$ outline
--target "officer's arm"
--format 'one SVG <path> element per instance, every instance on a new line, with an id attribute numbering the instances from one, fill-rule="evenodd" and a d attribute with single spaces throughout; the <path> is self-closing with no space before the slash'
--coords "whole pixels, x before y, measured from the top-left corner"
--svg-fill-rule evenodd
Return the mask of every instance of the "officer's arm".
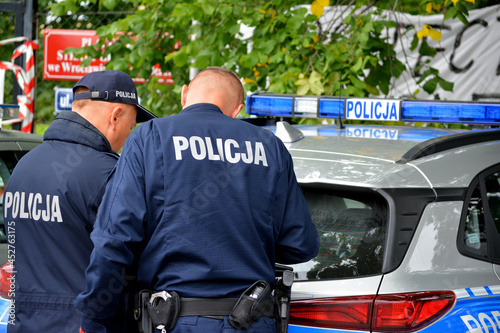
<path id="1" fill-rule="evenodd" d="M 125 272 L 134 265 L 139 255 L 137 251 L 144 242 L 146 235 L 145 225 L 149 215 L 155 212 L 148 212 L 148 200 L 145 193 L 145 180 L 148 176 L 144 169 L 144 142 L 132 133 L 124 148 L 115 170 L 108 184 L 91 237 L 94 245 L 89 266 L 86 272 L 87 290 L 78 296 L 75 305 L 87 320 L 101 321 L 114 315 L 122 295 L 123 289 L 126 285 Z"/>
<path id="2" fill-rule="evenodd" d="M 276 262 L 284 264 L 293 264 L 307 261 L 313 258 L 318 254 L 319 246 L 319 236 L 317 231 L 312 222 L 309 210 L 301 189 L 297 182 L 293 167 L 293 162 L 287 151 L 283 156 L 287 156 L 284 166 L 284 171 L 281 182 L 284 184 L 286 181 L 286 186 L 281 186 L 284 190 L 280 197 L 280 201 L 283 206 L 281 221 L 278 238 L 275 251 L 276 257 Z"/>

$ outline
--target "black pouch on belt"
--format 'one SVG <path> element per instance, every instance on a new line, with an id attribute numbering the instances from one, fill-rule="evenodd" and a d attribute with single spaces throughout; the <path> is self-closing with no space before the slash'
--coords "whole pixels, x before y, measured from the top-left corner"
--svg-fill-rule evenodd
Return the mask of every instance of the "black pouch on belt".
<path id="1" fill-rule="evenodd" d="M 176 324 L 180 311 L 180 299 L 179 295 L 175 292 L 171 291 L 172 292 L 161 291 L 163 292 L 156 293 L 152 295 L 150 300 L 147 304 L 147 308 L 149 316 L 153 324 L 153 327 L 160 330 L 165 329 L 167 332 L 173 329 Z"/>
<path id="2" fill-rule="evenodd" d="M 243 293 L 240 297 L 229 315 L 229 321 L 232 326 L 237 329 L 248 329 L 251 323 L 272 310 L 268 308 L 272 303 L 270 300 L 270 296 L 272 289 L 268 282 L 259 280 L 246 290 Z"/>

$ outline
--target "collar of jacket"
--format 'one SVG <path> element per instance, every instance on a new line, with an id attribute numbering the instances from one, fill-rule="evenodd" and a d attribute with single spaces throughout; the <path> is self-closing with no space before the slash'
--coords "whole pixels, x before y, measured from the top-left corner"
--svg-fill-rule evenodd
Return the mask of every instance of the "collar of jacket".
<path id="1" fill-rule="evenodd" d="M 84 118 L 75 112 L 71 111 L 63 111 L 58 116 L 44 133 L 43 140 L 56 140 L 85 145 L 100 151 L 119 155 L 113 151 L 107 138 L 94 126 Z"/>
<path id="2" fill-rule="evenodd" d="M 198 104 L 193 104 L 181 110 L 180 113 L 191 112 L 189 113 L 198 112 L 205 112 L 210 111 L 215 112 L 213 111 L 223 114 L 221 110 L 217 105 L 209 103 L 196 103 Z"/>

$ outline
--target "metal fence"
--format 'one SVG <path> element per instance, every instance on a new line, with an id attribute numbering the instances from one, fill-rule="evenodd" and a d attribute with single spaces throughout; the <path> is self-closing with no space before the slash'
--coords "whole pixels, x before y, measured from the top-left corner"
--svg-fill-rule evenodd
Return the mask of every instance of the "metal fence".
<path id="1" fill-rule="evenodd" d="M 33 39 L 37 39 L 39 43 L 38 49 L 35 53 L 36 57 L 36 73 L 35 120 L 34 124 L 50 123 L 55 118 L 54 109 L 55 87 L 71 87 L 76 83 L 72 81 L 63 81 L 43 80 L 43 65 L 44 35 L 45 29 L 66 29 L 95 30 L 101 26 L 106 25 L 133 13 L 133 9 L 119 12 L 109 12 L 99 11 L 96 5 L 91 4 L 80 12 L 71 15 L 53 16 L 48 6 L 40 1 L 35 1 L 32 19 L 35 25 Z M 0 40 L 4 40 L 25 35 L 22 28 L 26 23 L 26 16 L 17 14 L 13 9 L 22 5 L 26 6 L 27 1 L 19 2 L 0 2 Z M 11 70 L 5 72 L 4 103 L 17 103 L 15 96 L 22 93 Z M 0 47 L 0 60 L 9 61 L 17 44 L 8 44 Z M 17 65 L 22 65 L 21 59 Z"/>

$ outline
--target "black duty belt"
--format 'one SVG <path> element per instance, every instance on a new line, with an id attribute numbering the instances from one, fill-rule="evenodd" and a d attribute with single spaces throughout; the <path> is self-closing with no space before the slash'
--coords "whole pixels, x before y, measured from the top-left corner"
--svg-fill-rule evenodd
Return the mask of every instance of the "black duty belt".
<path id="1" fill-rule="evenodd" d="M 238 300 L 238 298 L 181 298 L 181 307 L 179 316 L 228 316 Z M 274 318 L 274 309 L 272 300 L 268 300 L 269 304 L 266 307 L 267 311 L 264 311 L 263 316 Z"/>

